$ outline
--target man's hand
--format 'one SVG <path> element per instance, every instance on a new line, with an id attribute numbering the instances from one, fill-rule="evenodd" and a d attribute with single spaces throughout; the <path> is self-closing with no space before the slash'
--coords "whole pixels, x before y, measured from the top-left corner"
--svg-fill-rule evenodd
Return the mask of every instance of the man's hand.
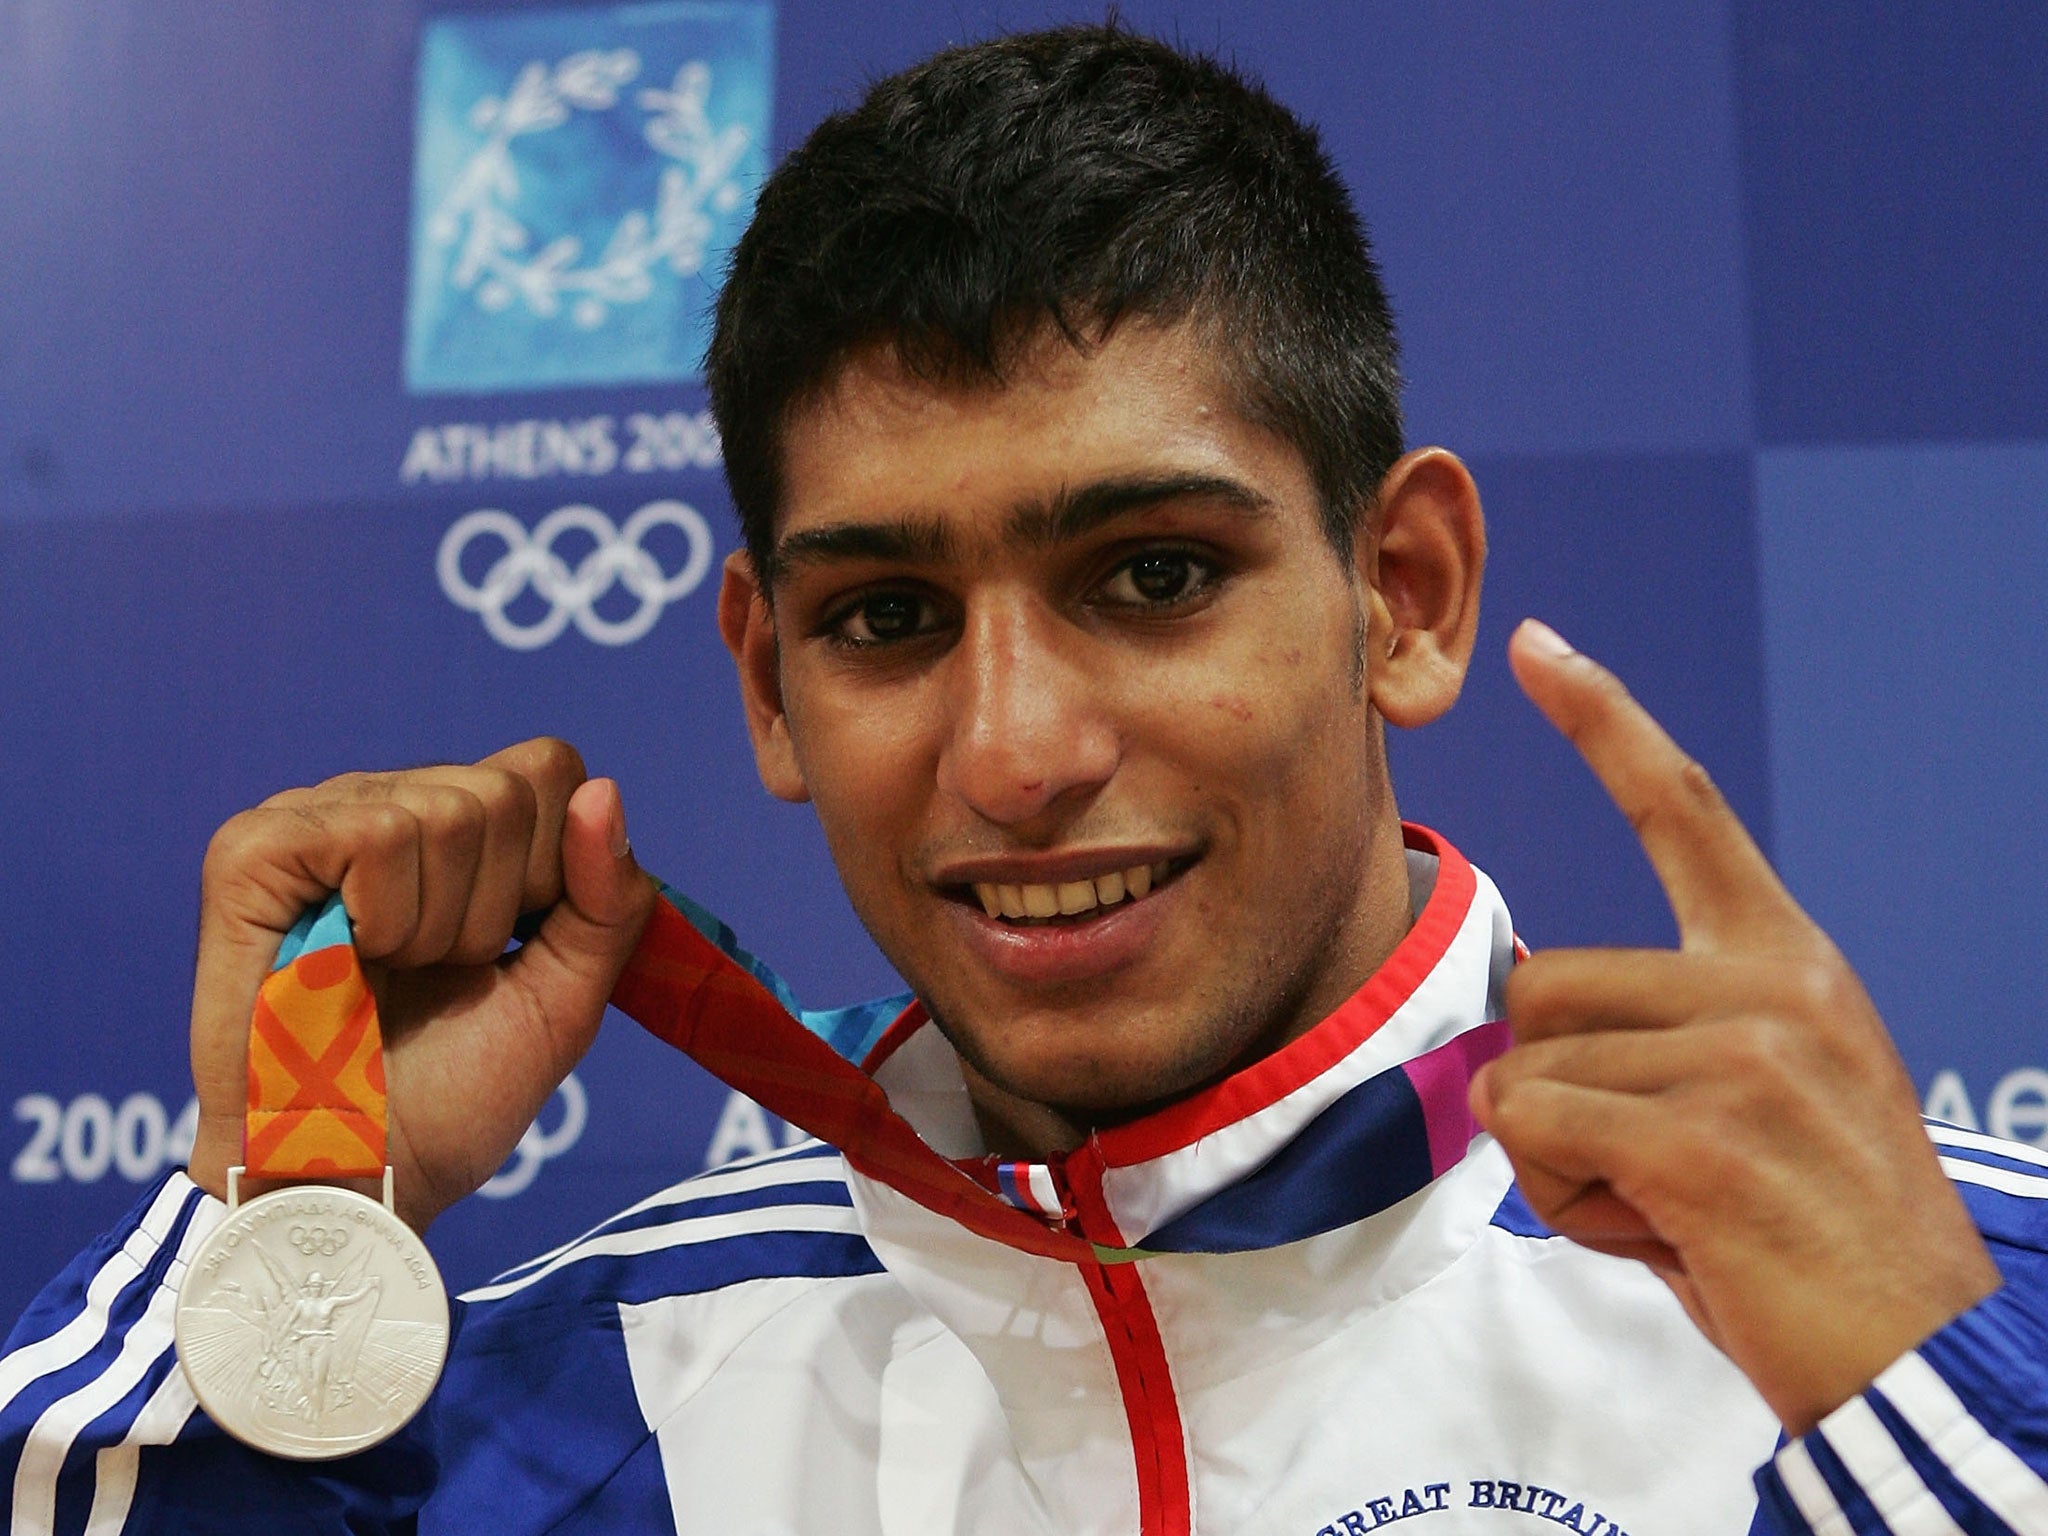
<path id="1" fill-rule="evenodd" d="M 524 742 L 475 764 L 343 777 L 276 796 L 227 822 L 213 838 L 205 862 L 192 1024 L 192 1057 L 201 1114 L 190 1166 L 194 1181 L 220 1196 L 228 1166 L 241 1160 L 250 1013 L 283 936 L 305 908 L 340 890 L 378 1002 L 385 1043 L 389 1151 L 400 1213 L 416 1229 L 488 1179 L 595 1036 L 605 1003 L 653 908 L 654 888 L 631 857 L 618 790 L 609 780 L 586 780 L 580 757 L 563 742 Z M 503 954 L 520 914 L 548 910 L 538 932 L 511 958 Z"/>
<path id="2" fill-rule="evenodd" d="M 1803 1433 L 1939 1327 L 1996 1289 L 2001 1279 L 1924 1133 L 1913 1087 L 1862 985 L 1832 944 L 1795 903 L 1710 781 L 1610 674 L 1531 621 L 1511 641 L 1510 660 L 1522 689 L 1579 750 L 1635 830 L 1671 902 L 1682 938 L 1679 950 L 1554 950 L 1526 960 L 1509 979 L 1506 1005 L 1518 1044 L 1474 1081 L 1472 1109 L 1508 1152 L 1531 1208 L 1552 1228 L 1598 1251 L 1643 1260 L 1665 1280 L 1700 1329 L 1742 1369 L 1792 1434 Z"/>

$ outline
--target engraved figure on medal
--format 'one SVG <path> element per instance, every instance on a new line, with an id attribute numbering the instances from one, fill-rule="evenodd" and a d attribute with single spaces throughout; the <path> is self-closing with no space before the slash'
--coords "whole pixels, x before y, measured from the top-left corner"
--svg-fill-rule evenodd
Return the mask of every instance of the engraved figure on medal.
<path id="1" fill-rule="evenodd" d="M 222 1429 L 260 1450 L 295 1458 L 326 1459 L 365 1449 L 401 1429 L 426 1402 L 446 1357 L 449 1331 L 445 1292 L 424 1243 L 384 1206 L 346 1189 L 304 1185 L 270 1194 L 233 1209 L 202 1245 L 183 1282 L 176 1322 L 177 1353 L 200 1404 Z"/>

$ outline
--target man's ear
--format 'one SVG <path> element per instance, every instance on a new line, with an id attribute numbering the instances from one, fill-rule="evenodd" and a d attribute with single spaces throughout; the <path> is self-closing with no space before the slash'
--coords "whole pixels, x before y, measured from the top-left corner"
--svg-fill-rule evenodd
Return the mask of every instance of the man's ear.
<path id="1" fill-rule="evenodd" d="M 773 614 L 745 550 L 731 552 L 724 563 L 718 610 L 719 630 L 736 664 L 742 698 L 760 777 L 770 794 L 786 801 L 801 802 L 810 798 L 793 744 L 783 700 Z"/>
<path id="2" fill-rule="evenodd" d="M 1486 539 L 1478 489 L 1470 473 L 1456 456 L 1441 448 L 1422 448 L 1402 456 L 1382 481 L 1374 517 L 1378 537 L 1362 536 L 1355 557 L 1370 600 L 1367 666 L 1371 703 L 1393 725 L 1412 728 L 1435 720 L 1450 708 L 1460 693 L 1475 643 Z"/>

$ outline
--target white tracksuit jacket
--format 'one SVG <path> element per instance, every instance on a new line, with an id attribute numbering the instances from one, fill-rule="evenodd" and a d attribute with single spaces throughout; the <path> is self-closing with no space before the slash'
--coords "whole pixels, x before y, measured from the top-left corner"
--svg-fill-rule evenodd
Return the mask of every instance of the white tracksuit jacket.
<path id="1" fill-rule="evenodd" d="M 198 1413 L 171 1354 L 171 1312 L 185 1259 L 222 1209 L 176 1175 L 38 1298 L 0 1358 L 0 1474 L 16 1531 L 390 1531 L 1041 1536 L 1045 1533 L 1356 1535 L 1399 1523 L 1402 1536 L 1671 1536 L 1750 1532 L 2048 1532 L 2048 1154 L 1946 1127 L 1931 1132 L 2008 1280 L 2005 1288 L 1892 1365 L 1869 1390 L 1790 1445 L 1745 1379 L 1702 1339 L 1651 1272 L 1548 1235 L 1514 1191 L 1507 1162 L 1464 1107 L 1469 1073 L 1505 1046 L 1498 995 L 1516 946 L 1500 897 L 1453 849 L 1411 830 L 1417 922 L 1390 961 L 1334 1015 L 1277 1054 L 1192 1099 L 1100 1136 L 1055 1167 L 980 1159 L 955 1057 L 915 1006 L 791 1018 L 721 925 L 679 898 L 662 908 L 619 994 L 620 1005 L 758 1100 L 828 1137 L 671 1187 L 463 1298 L 450 1369 L 421 1418 L 385 1448 L 321 1467 L 278 1463 L 227 1440 Z"/>

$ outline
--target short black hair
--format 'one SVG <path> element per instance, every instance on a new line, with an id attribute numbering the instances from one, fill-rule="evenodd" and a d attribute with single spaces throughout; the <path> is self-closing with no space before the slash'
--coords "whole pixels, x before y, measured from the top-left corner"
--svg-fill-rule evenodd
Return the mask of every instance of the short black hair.
<path id="1" fill-rule="evenodd" d="M 1049 324 L 1084 349 L 1126 318 L 1204 325 L 1238 409 L 1296 446 L 1315 481 L 1327 537 L 1344 554 L 1403 443 L 1393 322 L 1363 226 L 1317 135 L 1254 82 L 1212 58 L 1191 55 L 1113 24 L 1037 31 L 947 51 L 873 86 L 857 107 L 828 117 L 765 183 L 719 297 L 706 368 L 731 490 L 755 570 L 770 585 L 784 428 L 794 411 L 829 383 L 855 350 L 884 341 L 919 378 L 1000 383 L 1020 350 Z"/>

